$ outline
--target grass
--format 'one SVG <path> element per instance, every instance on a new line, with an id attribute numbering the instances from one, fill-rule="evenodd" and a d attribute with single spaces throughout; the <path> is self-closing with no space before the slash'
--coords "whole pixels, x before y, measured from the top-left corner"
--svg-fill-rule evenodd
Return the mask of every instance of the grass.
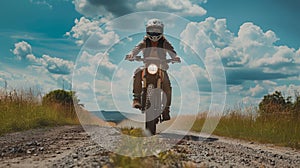
<path id="1" fill-rule="evenodd" d="M 183 155 L 180 155 L 171 150 L 167 150 L 169 151 L 154 152 L 150 155 L 147 156 L 146 151 L 144 151 L 145 153 L 136 157 L 132 157 L 119 154 L 115 153 L 111 153 L 109 156 L 110 158 L 110 162 L 113 167 L 136 168 L 140 168 L 143 164 L 143 166 L 148 168 L 163 167 L 187 167 L 185 168 L 191 167 L 191 168 L 196 166 L 187 162 L 181 161 L 184 157 Z M 141 128 L 125 127 L 120 130 L 124 134 L 131 137 L 126 137 L 122 139 L 121 144 L 119 148 L 120 151 L 128 150 L 126 154 L 143 153 L 141 151 L 145 150 L 145 144 L 141 141 L 136 138 L 147 136 Z M 159 145 L 159 143 L 156 144 Z"/>
<path id="2" fill-rule="evenodd" d="M 181 161 L 181 156 L 171 151 L 166 151 L 160 153 L 156 155 L 144 157 L 133 157 L 125 156 L 117 154 L 111 154 L 110 157 L 110 161 L 113 166 L 113 167 L 132 168 L 140 168 L 142 165 L 148 168 L 163 167 L 184 167 L 188 168 L 197 167 L 193 164 L 188 164 L 187 162 Z"/>
<path id="3" fill-rule="evenodd" d="M 125 127 L 121 128 L 122 135 L 123 134 L 135 137 L 144 137 L 146 136 L 144 132 L 141 128 L 128 127 Z"/>
<path id="4" fill-rule="evenodd" d="M 262 117 L 258 117 L 257 113 L 246 113 L 240 109 L 236 110 L 231 110 L 228 114 L 221 117 L 218 125 L 212 134 L 223 136 L 247 140 L 260 142 L 261 143 L 269 143 L 281 146 L 285 146 L 300 149 L 300 117 L 296 118 L 288 115 L 279 114 L 275 114 Z M 201 131 L 205 118 L 202 117 L 197 119 L 192 128 L 193 131 Z"/>
<path id="5" fill-rule="evenodd" d="M 40 97 L 31 89 L 27 90 L 28 91 L 20 90 L 18 91 L 14 90 L 10 92 L 0 91 L 0 135 L 11 132 L 21 131 L 30 129 L 50 126 L 54 126 L 70 124 L 79 124 L 78 119 L 74 116 L 70 116 L 66 113 L 62 107 L 55 105 L 42 105 L 40 101 Z"/>

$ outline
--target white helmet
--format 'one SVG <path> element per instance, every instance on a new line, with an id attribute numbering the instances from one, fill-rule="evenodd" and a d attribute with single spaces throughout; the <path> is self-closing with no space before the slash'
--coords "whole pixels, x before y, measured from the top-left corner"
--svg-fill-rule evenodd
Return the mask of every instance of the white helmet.
<path id="1" fill-rule="evenodd" d="M 163 33 L 164 25 L 161 20 L 157 19 L 151 19 L 147 22 L 146 27 L 147 36 L 148 36 L 150 40 L 155 42 L 159 40 L 162 37 Z"/>

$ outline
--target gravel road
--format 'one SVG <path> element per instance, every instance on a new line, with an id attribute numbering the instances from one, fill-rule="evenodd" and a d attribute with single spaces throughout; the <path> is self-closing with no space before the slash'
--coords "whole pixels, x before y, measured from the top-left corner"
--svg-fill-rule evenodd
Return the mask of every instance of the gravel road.
<path id="1" fill-rule="evenodd" d="M 23 132 L 11 133 L 0 137 L 0 167 L 114 167 L 109 158 L 111 153 L 91 140 L 91 138 L 84 130 L 81 126 L 62 126 L 52 128 L 36 129 Z M 300 151 L 289 148 L 279 147 L 271 145 L 264 145 L 256 143 L 214 136 L 207 139 L 197 137 L 196 134 L 191 133 L 186 136 L 173 147 L 169 149 L 179 155 L 186 155 L 177 162 L 185 163 L 191 167 L 281 167 L 300 167 Z M 168 134 L 163 132 L 159 138 L 166 139 L 173 139 L 177 137 L 176 133 Z M 163 165 L 166 167 L 176 167 L 176 165 Z M 161 167 L 162 165 L 156 164 L 155 167 Z"/>

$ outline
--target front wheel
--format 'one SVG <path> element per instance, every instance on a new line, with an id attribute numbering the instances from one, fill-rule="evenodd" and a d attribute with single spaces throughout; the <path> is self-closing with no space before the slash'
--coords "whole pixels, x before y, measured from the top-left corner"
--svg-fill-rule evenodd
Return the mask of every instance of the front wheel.
<path id="1" fill-rule="evenodd" d="M 151 84 L 149 84 L 145 92 L 147 97 L 145 103 L 146 101 L 145 116 L 146 121 L 145 125 L 146 129 L 150 131 L 152 135 L 155 135 L 156 133 L 156 125 L 158 122 L 161 116 L 161 114 L 166 104 L 166 95 L 162 90 L 158 88 L 153 88 L 155 87 Z"/>
<path id="2" fill-rule="evenodd" d="M 158 99 L 155 97 L 157 97 L 155 93 L 154 92 L 154 87 L 151 83 L 147 88 L 144 93 L 146 94 L 144 96 L 145 100 L 145 107 L 146 105 L 145 112 L 145 121 L 146 119 L 145 126 L 146 130 L 149 130 L 152 136 L 156 134 L 156 128 L 157 120 L 158 116 L 156 116 L 154 108 L 154 106 L 155 108 L 157 103 L 154 101 L 152 100 Z"/>
<path id="3" fill-rule="evenodd" d="M 156 119 L 149 121 L 148 122 L 149 119 L 149 117 L 146 112 L 146 121 L 145 125 L 146 129 L 150 131 L 151 135 L 155 135 L 156 133 Z"/>

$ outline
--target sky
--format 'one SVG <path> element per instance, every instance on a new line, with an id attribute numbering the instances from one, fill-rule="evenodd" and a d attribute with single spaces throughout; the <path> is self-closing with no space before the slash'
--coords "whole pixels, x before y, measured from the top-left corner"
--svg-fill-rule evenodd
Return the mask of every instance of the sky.
<path id="1" fill-rule="evenodd" d="M 276 90 L 282 91 L 285 96 L 294 95 L 295 90 L 300 90 L 300 78 L 299 74 L 300 66 L 300 25 L 298 21 L 300 2 L 292 0 L 281 1 L 277 0 L 242 0 L 238 1 L 230 0 L 225 1 L 219 0 L 144 0 L 140 1 L 134 0 L 125 1 L 121 0 L 111 1 L 97 0 L 1 0 L 0 5 L 0 13 L 2 17 L 0 28 L 0 89 L 5 89 L 5 83 L 9 84 L 7 89 L 21 89 L 36 88 L 41 90 L 43 94 L 55 89 L 72 89 L 76 91 L 80 100 L 88 110 L 116 110 L 132 112 L 131 105 L 132 76 L 135 69 L 142 64 L 123 61 L 124 57 L 145 35 L 145 22 L 151 18 L 159 18 L 165 23 L 165 36 L 173 45 L 178 54 L 183 60 L 182 64 L 170 65 L 169 72 L 173 88 L 173 110 L 185 113 L 191 113 L 215 108 L 221 110 L 223 106 L 230 107 L 242 104 L 249 105 L 257 105 L 264 95 L 272 93 Z"/>

